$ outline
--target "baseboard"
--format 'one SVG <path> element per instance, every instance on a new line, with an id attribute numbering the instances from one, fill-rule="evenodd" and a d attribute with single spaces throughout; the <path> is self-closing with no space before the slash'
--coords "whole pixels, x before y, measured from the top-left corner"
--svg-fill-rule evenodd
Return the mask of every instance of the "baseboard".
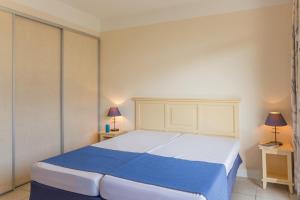
<path id="1" fill-rule="evenodd" d="M 260 180 L 261 178 L 261 174 L 259 170 L 248 169 L 240 168 L 238 171 L 237 176 L 240 177 L 255 179 Z"/>
<path id="2" fill-rule="evenodd" d="M 240 168 L 237 173 L 238 178 L 239 177 L 243 177 L 248 178 L 247 170 L 246 169 L 242 169 Z"/>

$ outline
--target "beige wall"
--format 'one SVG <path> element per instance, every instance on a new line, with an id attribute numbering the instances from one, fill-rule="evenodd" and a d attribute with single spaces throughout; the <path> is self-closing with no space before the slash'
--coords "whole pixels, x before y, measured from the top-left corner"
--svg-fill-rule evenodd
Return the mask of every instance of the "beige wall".
<path id="1" fill-rule="evenodd" d="M 101 33 L 101 100 L 102 128 L 109 119 L 104 116 L 111 104 L 118 104 L 124 117 L 118 118 L 118 126 L 124 130 L 134 129 L 134 109 L 131 97 L 138 97 L 219 98 L 237 98 L 241 100 L 240 111 L 241 153 L 245 163 L 238 174 L 257 177 L 260 167 L 260 155 L 256 145 L 261 140 L 272 138 L 271 129 L 262 125 L 269 111 L 276 110 L 281 111 L 290 123 L 290 88 L 291 8 L 288 4 L 260 9 L 213 16 L 203 17 L 180 21 L 152 25 Z M 289 140 L 291 127 L 281 129 L 280 139 Z M 246 174 L 246 166 L 248 170 Z"/>

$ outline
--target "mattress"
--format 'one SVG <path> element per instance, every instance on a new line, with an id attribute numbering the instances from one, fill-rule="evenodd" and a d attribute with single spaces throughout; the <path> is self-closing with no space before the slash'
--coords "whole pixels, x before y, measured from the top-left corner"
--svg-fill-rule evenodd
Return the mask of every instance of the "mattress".
<path id="1" fill-rule="evenodd" d="M 85 172 L 66 168 L 45 163 L 41 162 L 37 162 L 39 163 L 34 164 L 32 168 L 31 177 L 33 181 L 52 187 L 63 190 L 89 196 L 99 196 L 99 185 L 100 181 L 103 176 L 102 174 L 93 173 L 89 172 Z"/>
<path id="2" fill-rule="evenodd" d="M 198 161 L 203 161 L 215 163 L 221 163 L 225 165 L 227 175 L 229 173 L 239 152 L 240 143 L 237 139 L 222 137 L 207 136 L 190 134 L 184 134 L 165 145 L 154 148 L 148 152 L 155 155 L 178 158 L 187 160 Z M 144 200 L 161 200 L 159 199 L 168 200 L 205 200 L 206 198 L 199 194 L 194 194 L 147 184 L 132 181 L 108 175 L 102 179 L 100 186 L 101 196 L 106 199 L 113 200 L 139 200 L 142 196 Z"/>
<path id="3" fill-rule="evenodd" d="M 90 196 L 99 196 L 100 181 L 104 176 L 101 174 L 70 169 L 42 162 L 38 162 L 32 166 L 32 172 L 31 176 L 32 180 L 42 184 L 67 191 Z M 123 151 L 142 153 L 154 149 L 152 148 L 162 147 L 167 144 L 173 141 L 177 137 L 181 135 L 178 133 L 150 131 L 133 131 L 128 133 L 112 139 L 108 140 L 93 145 L 91 146 L 97 147 Z"/>

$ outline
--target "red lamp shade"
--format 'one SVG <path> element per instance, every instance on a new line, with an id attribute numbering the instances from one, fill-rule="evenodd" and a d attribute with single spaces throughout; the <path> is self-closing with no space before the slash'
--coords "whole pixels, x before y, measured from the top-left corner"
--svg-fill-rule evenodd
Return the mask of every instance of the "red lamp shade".
<path id="1" fill-rule="evenodd" d="M 110 107 L 109 111 L 107 115 L 108 116 L 110 117 L 121 116 L 121 114 L 118 108 L 119 107 Z"/>
<path id="2" fill-rule="evenodd" d="M 272 126 L 286 126 L 287 124 L 287 123 L 284 118 L 280 112 L 270 112 L 265 122 L 265 125 Z"/>

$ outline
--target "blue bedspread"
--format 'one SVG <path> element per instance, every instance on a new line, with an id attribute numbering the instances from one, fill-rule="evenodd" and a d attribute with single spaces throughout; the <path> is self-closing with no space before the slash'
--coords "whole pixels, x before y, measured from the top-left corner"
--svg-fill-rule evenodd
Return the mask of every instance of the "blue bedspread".
<path id="1" fill-rule="evenodd" d="M 43 161 L 43 162 L 67 168 L 103 174 L 110 174 L 111 172 L 116 170 L 128 162 L 142 154 L 140 153 L 136 153 L 119 151 L 89 146 L 80 149 L 51 158 Z"/>
<path id="2" fill-rule="evenodd" d="M 177 190 L 203 195 L 209 200 L 229 200 L 230 195 L 230 191 L 228 191 L 228 182 L 225 167 L 223 164 L 210 163 L 198 161 L 192 161 L 160 156 L 144 153 L 135 153 L 112 150 L 89 146 L 84 148 L 45 160 L 44 162 L 68 168 L 114 176 L 142 183 L 154 185 Z"/>
<path id="3" fill-rule="evenodd" d="M 178 190 L 193 193 L 202 194 L 209 200 L 229 200 L 229 197 L 227 183 L 227 177 L 225 167 L 223 164 L 218 164 L 196 161 L 191 161 L 166 157 L 158 156 L 144 153 L 146 154 L 141 155 L 119 169 L 112 172 L 112 175 L 118 177 L 134 181 Z"/>

